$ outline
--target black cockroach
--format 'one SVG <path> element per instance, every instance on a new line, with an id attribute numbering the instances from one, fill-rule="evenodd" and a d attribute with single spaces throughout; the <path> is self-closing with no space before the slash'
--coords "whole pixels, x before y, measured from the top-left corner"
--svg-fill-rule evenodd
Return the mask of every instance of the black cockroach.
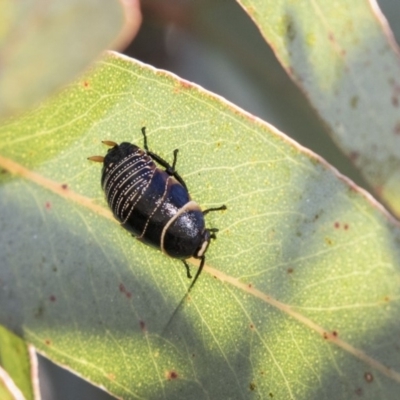
<path id="1" fill-rule="evenodd" d="M 203 268 L 205 261 L 205 255 L 211 239 L 216 239 L 215 233 L 219 230 L 213 228 L 209 229 L 205 228 L 204 215 L 211 211 L 226 210 L 226 205 L 216 208 L 210 208 L 202 211 L 198 204 L 191 199 L 184 181 L 175 169 L 177 160 L 177 148 L 173 153 L 173 161 L 172 166 L 159 156 L 149 150 L 144 126 L 142 132 L 144 139 L 144 150 L 133 144 L 125 142 L 120 144 L 110 141 L 102 141 L 107 145 L 112 147 L 105 156 L 91 156 L 89 160 L 103 163 L 101 182 L 108 204 L 114 215 L 124 228 L 141 241 L 160 250 L 168 256 L 179 259 L 183 262 L 186 268 L 188 278 L 191 278 L 189 266 L 185 260 L 191 257 L 201 260 L 196 274 L 188 289 L 187 294 L 193 288 Z M 162 166 L 165 170 L 158 168 L 155 162 Z"/>

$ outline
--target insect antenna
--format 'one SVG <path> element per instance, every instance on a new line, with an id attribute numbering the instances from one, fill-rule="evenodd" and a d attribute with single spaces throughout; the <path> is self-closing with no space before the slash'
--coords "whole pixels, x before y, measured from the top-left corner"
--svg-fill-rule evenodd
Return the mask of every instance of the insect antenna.
<path id="1" fill-rule="evenodd" d="M 165 336 L 166 332 L 167 332 L 170 325 L 177 313 L 184 303 L 188 297 L 195 284 L 201 273 L 205 263 L 205 257 L 204 255 L 201 259 L 199 267 L 194 278 L 182 299 L 181 300 L 168 321 L 162 332 L 162 336 Z M 190 274 L 189 267 L 186 262 L 187 261 L 182 260 L 184 263 L 187 270 L 188 277 L 190 277 Z"/>
<path id="2" fill-rule="evenodd" d="M 190 268 L 188 264 L 185 260 L 180 260 L 184 263 L 186 270 L 188 279 L 192 279 L 191 273 L 190 272 Z"/>
<path id="3" fill-rule="evenodd" d="M 179 310 L 182 306 L 189 295 L 200 275 L 203 269 L 205 262 L 205 254 L 200 259 L 200 264 L 198 269 L 193 280 L 188 288 L 186 293 L 181 300 L 168 321 L 162 332 L 162 336 L 165 336 L 166 333 L 171 324 L 172 321 L 176 315 Z M 212 211 L 221 211 L 227 209 L 226 205 L 221 205 L 223 206 L 212 208 L 207 209 L 201 212 L 205 215 Z M 218 228 L 208 228 L 207 230 L 209 233 L 211 239 L 216 239 L 215 233 L 218 232 Z M 184 264 L 187 272 L 187 276 L 190 280 L 191 276 L 189 266 L 185 260 L 181 260 Z M 174 155 L 176 157 L 177 150 L 176 152 L 175 150 Z"/>
<path id="4" fill-rule="evenodd" d="M 212 208 L 207 209 L 203 211 L 202 210 L 203 215 L 205 215 L 209 213 L 209 212 L 216 211 L 222 211 L 227 209 L 226 205 L 221 205 L 223 206 Z M 210 229 L 214 231 L 216 230 L 214 229 Z"/>

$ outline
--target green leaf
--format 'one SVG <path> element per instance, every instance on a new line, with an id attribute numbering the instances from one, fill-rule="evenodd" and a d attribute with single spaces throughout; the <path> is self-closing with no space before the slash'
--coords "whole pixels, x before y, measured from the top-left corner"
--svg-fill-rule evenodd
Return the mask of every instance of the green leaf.
<path id="1" fill-rule="evenodd" d="M 311 2 L 248 0 L 238 0 L 252 18 L 288 73 L 303 90 L 316 110 L 327 125 L 337 143 L 361 171 L 365 178 L 396 215 L 400 217 L 400 119 L 399 115 L 400 95 L 400 65 L 398 48 L 384 18 L 375 2 L 363 0 L 329 2 L 318 0 Z"/>
<path id="2" fill-rule="evenodd" d="M 327 163 L 264 123 L 223 100 L 168 73 L 154 69 L 112 53 L 84 77 L 41 108 L 0 128 L 0 198 L 2 235 L 0 239 L 0 322 L 16 331 L 48 357 L 122 398 L 246 398 L 347 399 L 361 393 L 366 399 L 395 398 L 400 380 L 398 347 L 400 240 L 400 226 L 366 193 L 349 182 Z M 106 151 L 100 140 L 130 141 L 142 146 L 141 127 L 146 125 L 150 149 L 169 161 L 175 148 L 179 148 L 178 169 L 188 185 L 192 197 L 204 208 L 227 204 L 228 211 L 207 214 L 207 226 L 219 228 L 218 237 L 209 248 L 205 270 L 191 294 L 165 332 L 165 326 L 190 283 L 181 263 L 136 241 L 116 223 L 106 205 L 100 186 L 101 167 L 86 158 Z"/>
<path id="3" fill-rule="evenodd" d="M 0 55 L 1 63 L 0 86 L 0 118 L 25 110 L 55 91 L 74 78 L 95 59 L 104 48 L 127 38 L 128 32 L 122 32 L 124 25 L 124 10 L 126 15 L 129 11 L 123 9 L 123 2 L 109 0 L 100 6 L 97 1 L 87 0 L 56 0 L 46 3 L 34 1 L 16 1 L 7 0 L 0 3 Z"/>
<path id="4" fill-rule="evenodd" d="M 34 390 L 32 386 L 32 373 L 37 380 L 37 371 L 36 367 L 31 366 L 31 361 L 28 346 L 23 340 L 0 325 L 0 370 L 1 368 L 0 378 L 2 382 L 0 385 L 0 399 L 20 399 L 22 394 L 26 400 L 34 398 Z"/>

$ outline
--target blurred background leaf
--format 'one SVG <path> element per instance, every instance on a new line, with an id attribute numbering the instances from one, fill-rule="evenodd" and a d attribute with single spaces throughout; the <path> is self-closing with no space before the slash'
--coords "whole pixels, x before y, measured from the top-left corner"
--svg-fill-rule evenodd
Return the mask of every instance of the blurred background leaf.
<path id="1" fill-rule="evenodd" d="M 396 215 L 400 217 L 400 66 L 399 51 L 385 20 L 378 7 L 366 0 L 344 1 L 333 4 L 322 1 L 295 3 L 285 1 L 271 2 L 256 0 L 239 0 L 254 20 L 286 70 L 303 90 L 313 106 L 327 125 L 334 139 L 360 170 L 375 192 L 393 211 Z"/>
<path id="2" fill-rule="evenodd" d="M 17 389 L 18 395 L 23 396 L 27 400 L 34 398 L 34 393 L 38 393 L 37 382 L 38 384 L 36 355 L 35 357 L 33 350 L 29 352 L 29 346 L 20 338 L 2 326 L 0 326 L 0 366 L 7 374 Z M 4 392 L 0 398 L 7 399 L 6 394 Z"/>
<path id="3" fill-rule="evenodd" d="M 22 112 L 35 105 L 41 100 L 58 90 L 64 85 L 81 74 L 83 69 L 93 62 L 105 48 L 120 48 L 128 43 L 137 31 L 140 23 L 140 16 L 135 8 L 136 1 L 129 2 L 115 1 L 101 2 L 94 0 L 57 0 L 48 2 L 29 0 L 19 1 L 5 0 L 0 3 L 0 58 L 1 62 L 0 85 L 0 117 L 2 118 Z"/>

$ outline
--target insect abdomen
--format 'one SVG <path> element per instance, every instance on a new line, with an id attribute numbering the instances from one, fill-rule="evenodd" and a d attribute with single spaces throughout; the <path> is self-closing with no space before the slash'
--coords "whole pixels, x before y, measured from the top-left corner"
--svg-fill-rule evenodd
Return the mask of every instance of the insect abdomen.
<path id="1" fill-rule="evenodd" d="M 137 148 L 131 148 L 132 152 L 114 163 L 110 162 L 107 168 L 103 168 L 102 185 L 106 195 L 106 199 L 114 215 L 123 226 L 130 219 L 132 214 L 143 197 L 147 189 L 156 170 L 156 166 L 151 159 Z M 139 235 L 143 230 L 147 219 L 145 214 L 141 217 L 140 212 L 137 216 L 132 233 Z M 149 202 L 144 202 L 150 206 Z"/>

